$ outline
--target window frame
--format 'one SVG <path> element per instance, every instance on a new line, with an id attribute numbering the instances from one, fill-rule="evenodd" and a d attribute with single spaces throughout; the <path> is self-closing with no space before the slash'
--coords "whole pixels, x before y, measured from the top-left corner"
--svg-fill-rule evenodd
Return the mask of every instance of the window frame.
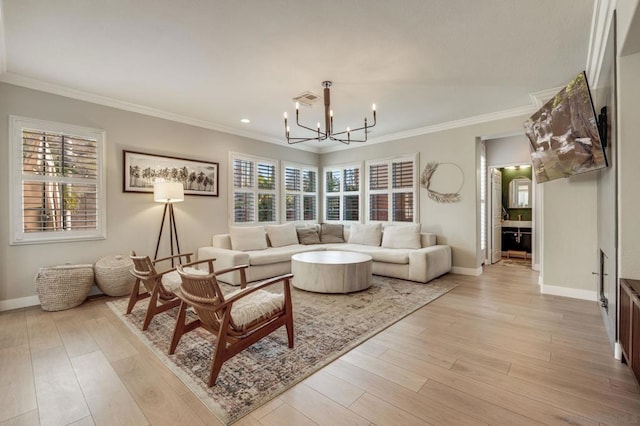
<path id="1" fill-rule="evenodd" d="M 358 223 L 363 223 L 363 167 L 362 163 L 351 163 L 347 164 L 327 166 L 322 168 L 322 189 L 323 209 L 322 213 L 323 221 L 329 223 L 341 223 L 345 224 Z M 350 195 L 358 195 L 358 221 L 344 219 L 344 197 Z M 344 171 L 353 169 L 357 169 L 359 174 L 358 187 L 358 191 L 344 191 Z M 339 220 L 331 220 L 327 218 L 327 201 L 328 197 L 339 197 Z M 341 176 L 340 185 L 340 191 L 336 192 L 327 192 L 327 172 L 339 171 Z"/>
<path id="2" fill-rule="evenodd" d="M 107 235 L 106 174 L 106 132 L 103 130 L 68 124 L 11 115 L 9 119 L 9 163 L 10 245 L 19 245 L 98 240 L 105 240 Z M 89 230 L 73 230 L 30 232 L 24 232 L 23 199 L 23 180 L 46 180 L 38 177 L 23 175 L 23 129 L 52 133 L 58 133 L 72 137 L 78 137 L 96 140 L 96 179 L 91 181 L 96 184 L 96 201 L 98 205 L 96 211 L 96 228 Z M 78 178 L 64 177 L 47 178 L 46 181 L 64 182 L 77 181 Z"/>
<path id="3" fill-rule="evenodd" d="M 234 226 L 250 226 L 274 224 L 280 223 L 280 179 L 278 175 L 280 172 L 280 161 L 275 159 L 249 155 L 235 152 L 229 152 L 229 189 L 230 199 L 228 204 L 229 208 L 228 224 Z M 245 222 L 235 222 L 235 192 L 250 193 L 254 194 L 254 220 Z M 254 184 L 252 189 L 240 188 L 235 188 L 234 163 L 235 160 L 240 160 L 249 161 L 254 163 L 253 174 L 253 180 Z M 274 221 L 259 221 L 259 197 L 261 194 L 268 195 L 273 195 L 275 204 L 274 209 Z M 258 178 L 259 174 L 258 169 L 258 164 L 267 164 L 274 167 L 274 172 L 276 175 L 274 181 L 275 188 L 271 190 L 269 189 L 260 189 L 258 183 Z"/>
<path id="4" fill-rule="evenodd" d="M 419 202 L 419 153 L 407 155 L 381 159 L 367 160 L 365 166 L 365 186 L 364 195 L 366 210 L 366 214 L 365 223 L 399 224 L 416 223 L 420 223 Z M 393 221 L 393 196 L 400 193 L 412 193 L 413 203 L 413 217 L 411 222 L 405 221 Z M 409 161 L 413 163 L 413 185 L 409 188 L 393 188 L 393 164 Z M 371 220 L 371 203 L 370 196 L 377 194 L 387 194 L 388 198 L 388 220 Z M 387 165 L 387 189 L 376 189 L 372 190 L 370 187 L 370 168 L 375 165 Z"/>
<path id="5" fill-rule="evenodd" d="M 319 187 L 320 177 L 318 167 L 305 164 L 281 161 L 281 190 L 282 194 L 281 201 L 281 215 L 283 223 L 294 223 L 298 224 L 318 223 L 319 213 Z M 286 199 L 288 195 L 296 195 L 300 196 L 300 203 L 298 207 L 299 220 L 287 220 L 287 210 Z M 299 170 L 300 174 L 299 178 L 300 190 L 287 190 L 286 179 L 287 177 L 285 172 L 287 168 L 295 169 Z M 315 196 L 315 201 L 314 205 L 315 211 L 315 218 L 306 220 L 304 218 L 304 196 Z M 304 191 L 304 172 L 315 172 L 316 177 L 315 182 L 315 192 Z"/>

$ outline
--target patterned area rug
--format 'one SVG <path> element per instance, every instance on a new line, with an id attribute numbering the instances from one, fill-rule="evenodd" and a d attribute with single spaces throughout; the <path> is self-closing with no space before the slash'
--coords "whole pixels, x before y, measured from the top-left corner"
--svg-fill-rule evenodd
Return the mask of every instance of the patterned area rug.
<path id="1" fill-rule="evenodd" d="M 456 287 L 455 275 L 446 275 L 427 284 L 422 284 L 374 275 L 372 288 L 364 291 L 345 295 L 316 294 L 292 288 L 294 312 L 295 345 L 293 349 L 288 348 L 285 327 L 281 328 L 224 363 L 216 384 L 210 389 L 207 385 L 210 369 L 214 337 L 200 328 L 183 336 L 174 355 L 167 355 L 177 312 L 177 308 L 155 316 L 147 331 L 142 332 L 141 328 L 147 304 L 146 300 L 138 302 L 131 315 L 125 315 L 127 298 L 107 303 L 117 315 L 202 401 L 224 424 L 232 423 L 270 400 L 361 343 L 416 310 Z M 223 291 L 237 288 L 226 285 Z"/>

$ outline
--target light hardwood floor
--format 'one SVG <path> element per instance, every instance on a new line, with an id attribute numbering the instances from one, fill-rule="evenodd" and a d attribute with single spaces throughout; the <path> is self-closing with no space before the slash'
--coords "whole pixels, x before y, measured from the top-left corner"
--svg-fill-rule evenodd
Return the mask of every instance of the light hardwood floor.
<path id="1" fill-rule="evenodd" d="M 368 425 L 483 424 L 506 425 L 539 424 L 574 424 L 607 425 L 640 423 L 640 390 L 628 367 L 613 359 L 596 303 L 539 294 L 536 273 L 524 267 L 498 264 L 487 268 L 481 277 L 459 277 L 463 284 L 373 338 L 241 420 L 238 425 Z M 196 397 L 137 340 L 105 305 L 106 298 L 97 298 L 71 310 L 52 313 L 33 308 L 0 313 L 0 425 L 103 425 L 177 425 L 220 424 Z"/>

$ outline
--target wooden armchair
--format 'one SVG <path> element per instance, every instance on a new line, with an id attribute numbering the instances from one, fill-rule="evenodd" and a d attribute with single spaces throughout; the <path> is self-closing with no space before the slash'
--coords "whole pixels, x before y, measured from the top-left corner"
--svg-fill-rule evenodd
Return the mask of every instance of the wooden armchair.
<path id="1" fill-rule="evenodd" d="M 155 315 L 179 305 L 180 301 L 173 292 L 180 284 L 180 277 L 175 268 L 168 269 L 162 272 L 157 272 L 156 268 L 156 264 L 173 259 L 178 259 L 185 258 L 187 263 L 191 262 L 191 257 L 193 253 L 180 254 L 152 261 L 148 256 L 137 256 L 133 250 L 130 255 L 134 264 L 131 273 L 136 279 L 130 297 L 126 313 L 130 314 L 133 308 L 138 301 L 151 296 L 147 310 L 143 325 L 142 330 L 147 330 L 148 326 Z M 207 273 L 190 268 L 191 273 Z M 146 291 L 140 293 L 140 284 L 142 283 Z M 212 264 L 213 260 L 209 260 L 210 264 L 210 271 L 214 270 Z"/>
<path id="2" fill-rule="evenodd" d="M 241 265 L 213 272 L 207 275 L 192 275 L 181 266 L 176 267 L 182 279 L 182 284 L 175 291 L 176 296 L 182 301 L 168 354 L 173 354 L 183 334 L 201 327 L 217 336 L 216 346 L 212 361 L 209 387 L 214 385 L 224 362 L 267 335 L 284 325 L 287 330 L 289 348 L 293 348 L 294 340 L 293 315 L 291 299 L 290 280 L 293 275 L 288 274 L 272 278 L 253 286 L 239 289 L 224 295 L 219 286 L 215 276 L 237 270 L 240 270 L 242 285 L 246 285 L 245 270 L 249 265 Z M 283 282 L 284 292 L 280 294 L 268 292 L 262 289 Z M 198 316 L 196 320 L 186 323 L 186 311 L 189 306 L 193 307 Z M 186 266 L 190 266 L 201 262 L 196 262 Z"/>

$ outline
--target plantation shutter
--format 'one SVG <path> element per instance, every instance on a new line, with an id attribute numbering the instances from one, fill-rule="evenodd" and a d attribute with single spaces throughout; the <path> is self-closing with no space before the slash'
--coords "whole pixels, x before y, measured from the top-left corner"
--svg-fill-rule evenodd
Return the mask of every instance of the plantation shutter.
<path id="1" fill-rule="evenodd" d="M 22 231 L 26 233 L 89 230 L 96 230 L 98 226 L 98 149 L 96 140 L 79 137 L 67 136 L 63 134 L 24 129 L 22 133 Z"/>
<path id="2" fill-rule="evenodd" d="M 277 222 L 277 198 L 278 188 L 276 167 L 277 162 L 242 156 L 233 154 L 232 161 L 233 199 L 231 216 L 234 223 L 246 223 Z"/>
<path id="3" fill-rule="evenodd" d="M 417 155 L 396 159 L 371 161 L 367 163 L 367 173 L 368 181 L 367 190 L 368 221 L 393 222 L 414 222 L 416 218 L 417 183 L 416 181 Z"/>

